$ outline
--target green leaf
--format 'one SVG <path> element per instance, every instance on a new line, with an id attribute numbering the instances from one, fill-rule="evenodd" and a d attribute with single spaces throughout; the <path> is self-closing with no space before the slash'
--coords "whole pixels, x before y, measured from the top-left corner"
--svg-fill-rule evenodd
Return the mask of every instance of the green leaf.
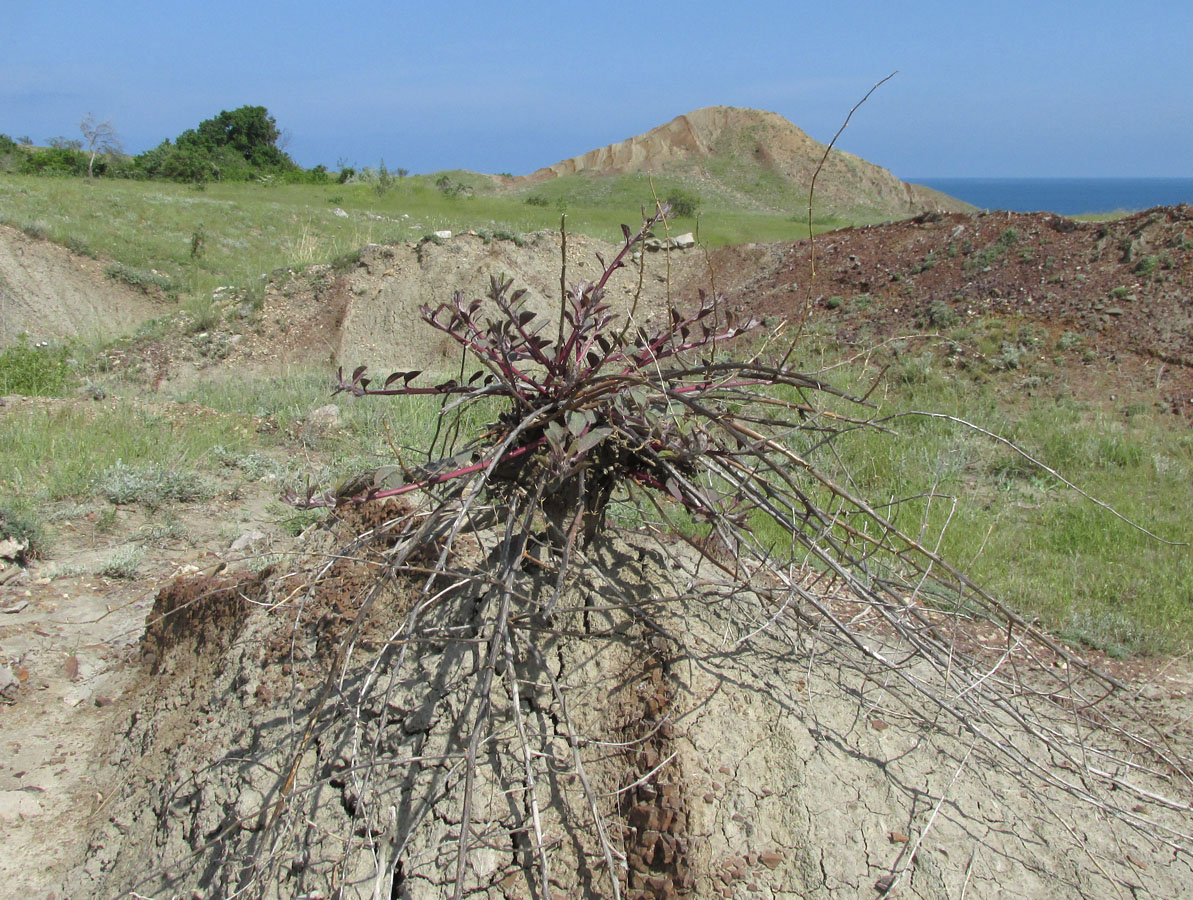
<path id="1" fill-rule="evenodd" d="M 613 427 L 603 427 L 594 429 L 590 431 L 582 437 L 578 439 L 575 445 L 575 454 L 578 456 L 585 454 L 598 445 L 614 432 Z"/>
<path id="2" fill-rule="evenodd" d="M 394 465 L 378 467 L 374 472 L 373 481 L 375 489 L 384 490 L 400 487 L 406 483 L 402 467 Z"/>
<path id="3" fill-rule="evenodd" d="M 584 431 L 589 424 L 583 414 L 579 411 L 574 410 L 568 412 L 566 418 L 566 423 L 568 431 L 575 437 L 579 437 Z"/>

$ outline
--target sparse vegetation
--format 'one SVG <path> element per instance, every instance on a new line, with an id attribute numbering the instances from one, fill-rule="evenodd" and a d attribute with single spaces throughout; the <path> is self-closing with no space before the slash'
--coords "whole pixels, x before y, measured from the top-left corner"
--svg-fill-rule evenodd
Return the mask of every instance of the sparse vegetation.
<path id="1" fill-rule="evenodd" d="M 153 270 L 147 270 L 120 263 L 114 263 L 106 269 L 106 276 L 136 289 L 148 295 L 152 294 L 154 289 L 168 296 L 175 293 L 175 286 L 169 277 Z"/>
<path id="2" fill-rule="evenodd" d="M 134 503 L 155 507 L 167 502 L 190 502 L 204 499 L 210 495 L 210 489 L 195 473 L 165 466 L 154 461 L 130 467 L 118 459 L 115 464 L 101 475 L 97 483 L 97 491 L 110 502 L 118 505 Z"/>

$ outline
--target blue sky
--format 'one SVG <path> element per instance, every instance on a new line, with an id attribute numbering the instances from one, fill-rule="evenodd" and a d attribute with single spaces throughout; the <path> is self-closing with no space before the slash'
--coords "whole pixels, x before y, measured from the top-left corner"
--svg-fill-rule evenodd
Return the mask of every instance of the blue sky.
<path id="1" fill-rule="evenodd" d="M 378 165 L 424 172 L 453 168 L 518 174 L 629 137 L 702 105 L 734 105 L 777 111 L 820 141 L 829 140 L 850 108 L 876 81 L 899 69 L 856 115 L 838 145 L 907 178 L 918 176 L 1193 176 L 1193 2 L 1176 2 L 896 2 L 617 2 L 363 2 L 347 5 L 306 2 L 82 2 L 5 0 L 0 45 L 0 131 L 16 137 L 78 136 L 78 122 L 88 112 L 113 122 L 129 152 L 140 152 L 224 110 L 247 104 L 267 106 L 287 135 L 286 149 L 302 165 Z"/>

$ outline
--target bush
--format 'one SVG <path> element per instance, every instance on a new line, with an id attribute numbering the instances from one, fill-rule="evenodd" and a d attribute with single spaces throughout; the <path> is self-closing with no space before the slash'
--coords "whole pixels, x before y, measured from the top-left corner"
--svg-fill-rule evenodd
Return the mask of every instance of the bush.
<path id="1" fill-rule="evenodd" d="M 118 505 L 140 503 L 150 506 L 157 506 L 169 501 L 180 502 L 191 502 L 207 498 L 212 493 L 203 480 L 193 473 L 164 467 L 155 463 L 136 466 L 129 466 L 118 460 L 116 464 L 104 472 L 97 485 L 98 492 L 110 502 Z"/>
<path id="2" fill-rule="evenodd" d="M 273 118 L 263 106 L 246 106 L 230 112 L 226 111 L 179 135 L 173 143 L 167 139 L 156 147 L 137 156 L 127 171 L 130 177 L 162 178 L 183 182 L 201 183 L 209 180 L 226 181 L 247 181 L 262 175 L 273 174 L 286 176 L 296 172 L 301 180 L 305 173 L 275 144 L 280 135 Z M 316 167 L 309 176 L 313 183 L 326 183 L 326 170 Z"/>
<path id="3" fill-rule="evenodd" d="M 400 458 L 345 480 L 333 491 L 289 496 L 301 508 L 340 507 L 348 529 L 341 557 L 361 559 L 371 543 L 384 557 L 351 625 L 324 655 L 331 661 L 321 692 L 292 723 L 291 762 L 277 805 L 294 811 L 263 840 L 289 856 L 302 846 L 307 809 L 281 802 L 347 770 L 379 775 L 352 797 L 356 808 L 378 809 L 422 775 L 405 742 L 411 717 L 383 721 L 392 709 L 412 710 L 438 728 L 456 775 L 426 775 L 410 820 L 448 819 L 459 836 L 448 841 L 459 896 L 472 852 L 491 852 L 479 836 L 519 830 L 534 850 L 523 857 L 549 886 L 548 859 L 537 804 L 495 824 L 488 800 L 497 784 L 509 796 L 534 798 L 538 786 L 567 772 L 577 798 L 588 784 L 580 747 L 599 742 L 602 766 L 612 748 L 569 711 L 593 700 L 592 673 L 579 667 L 614 645 L 620 655 L 601 672 L 648 695 L 636 717 L 650 741 L 625 741 L 624 777 L 653 802 L 686 774 L 665 772 L 672 717 L 687 717 L 665 684 L 667 660 L 733 661 L 710 676 L 788 706 L 790 681 L 770 677 L 786 652 L 845 660 L 884 690 L 925 733 L 945 722 L 989 746 L 988 765 L 1012 774 L 1025 794 L 1046 778 L 1080 800 L 1092 795 L 1075 771 L 1102 713 L 1075 708 L 1073 680 L 1091 674 L 1088 666 L 926 547 L 940 544 L 922 501 L 948 504 L 948 485 L 902 500 L 882 494 L 873 506 L 857 497 L 867 480 L 839 467 L 844 435 L 886 432 L 910 444 L 939 414 L 911 412 L 866 420 L 863 398 L 850 398 L 826 382 L 824 371 L 805 375 L 787 365 L 796 345 L 737 356 L 730 343 L 760 323 L 735 321 L 712 302 L 685 311 L 672 307 L 650 327 L 630 327 L 605 300 L 604 287 L 660 218 L 654 215 L 636 235 L 624 227 L 625 245 L 596 281 L 565 289 L 557 317 L 541 315 L 505 276 L 493 276 L 487 298 L 471 300 L 458 291 L 449 302 L 421 307 L 422 320 L 467 358 L 457 379 L 435 382 L 415 370 L 370 378 L 364 365 L 340 379 L 339 389 L 360 397 L 438 397 L 446 421 L 424 448 L 427 466 Z M 590 793 L 585 803 L 551 795 L 551 814 L 595 831 L 590 847 L 614 833 L 637 841 L 637 805 L 608 803 L 603 813 Z M 977 632 L 952 628 L 960 619 L 1023 645 L 1025 665 L 1045 646 L 1050 664 L 1021 677 L 1011 664 L 995 683 L 988 655 L 963 654 Z M 311 733 L 358 735 L 366 708 L 377 729 L 350 757 L 304 744 Z M 397 609 L 382 633 L 402 637 L 377 651 L 356 640 L 365 622 Z M 928 353 L 904 363 L 903 380 L 931 386 L 933 359 Z M 459 677 L 450 694 L 428 673 L 445 671 L 448 661 Z M 605 866 L 614 896 L 621 871 L 607 843 Z M 470 408 L 487 422 L 479 435 L 460 420 Z M 1115 808 L 1125 822 L 1134 823 L 1130 794 Z M 1024 752 L 1023 735 L 1042 742 L 1040 754 Z M 395 499 L 356 515 L 355 503 Z M 1019 455 L 1015 467 L 1036 472 L 1040 465 Z M 1099 813 L 1108 802 L 1101 792 L 1091 798 Z M 395 500 L 417 490 L 417 506 Z M 414 691 L 395 703 L 399 683 Z M 947 463 L 960 476 L 966 461 Z M 451 871 L 439 878 L 447 896 Z"/>
<path id="4" fill-rule="evenodd" d="M 63 396 L 73 376 L 67 347 L 31 346 L 26 335 L 21 335 L 16 343 L 0 353 L 0 394 L 18 394 L 28 396 Z"/>
<path id="5" fill-rule="evenodd" d="M 1057 343 L 1057 348 L 1062 351 L 1072 350 L 1081 346 L 1085 339 L 1080 335 L 1072 331 L 1066 330 L 1059 337 Z"/>
<path id="6" fill-rule="evenodd" d="M 1143 277 L 1147 277 L 1152 275 L 1159 269 L 1161 262 L 1161 257 L 1157 255 L 1149 255 L 1140 259 L 1134 268 L 1134 272 Z"/>
<path id="7" fill-rule="evenodd" d="M 700 199 L 688 192 L 681 189 L 675 189 L 668 193 L 665 202 L 670 206 L 672 216 L 679 218 L 691 218 L 697 214 L 700 204 Z"/>
<path id="8" fill-rule="evenodd" d="M 144 557 L 144 550 L 136 544 L 129 544 L 117 550 L 101 563 L 97 570 L 96 574 L 109 578 L 120 579 L 132 579 L 136 577 L 141 563 Z"/>
<path id="9" fill-rule="evenodd" d="M 24 550 L 19 552 L 15 561 L 22 565 L 29 559 L 40 557 L 44 550 L 43 537 L 40 525 L 35 521 L 10 509 L 0 507 L 0 539 L 11 539 L 26 546 Z"/>
<path id="10" fill-rule="evenodd" d="M 21 174 L 60 176 L 82 176 L 87 174 L 88 164 L 87 153 L 67 147 L 51 148 L 32 151 L 25 154 L 18 169 Z M 101 160 L 96 160 L 97 170 L 102 170 Z"/>
<path id="11" fill-rule="evenodd" d="M 936 300 L 930 303 L 927 316 L 929 323 L 936 328 L 949 328 L 955 326 L 960 321 L 957 313 L 947 302 Z"/>
<path id="12" fill-rule="evenodd" d="M 105 273 L 108 278 L 121 282 L 135 288 L 148 295 L 155 288 L 168 295 L 173 295 L 177 289 L 169 277 L 151 270 L 146 270 L 120 263 L 114 263 L 106 269 Z"/>

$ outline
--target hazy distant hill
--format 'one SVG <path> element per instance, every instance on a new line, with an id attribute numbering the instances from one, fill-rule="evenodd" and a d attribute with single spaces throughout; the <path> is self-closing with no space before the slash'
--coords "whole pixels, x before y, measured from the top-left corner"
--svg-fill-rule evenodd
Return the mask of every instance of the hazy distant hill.
<path id="1" fill-rule="evenodd" d="M 772 112 L 720 106 L 698 109 L 635 137 L 588 152 L 511 180 L 515 185 L 528 186 L 571 175 L 610 176 L 642 173 L 690 178 L 696 185 L 729 196 L 744 205 L 790 211 L 801 197 L 805 208 L 808 184 L 826 148 L 786 119 Z M 900 181 L 887 170 L 845 152 L 833 150 L 816 182 L 816 207 L 819 212 L 851 219 L 900 218 L 928 211 L 967 211 L 972 206 L 929 188 Z"/>

